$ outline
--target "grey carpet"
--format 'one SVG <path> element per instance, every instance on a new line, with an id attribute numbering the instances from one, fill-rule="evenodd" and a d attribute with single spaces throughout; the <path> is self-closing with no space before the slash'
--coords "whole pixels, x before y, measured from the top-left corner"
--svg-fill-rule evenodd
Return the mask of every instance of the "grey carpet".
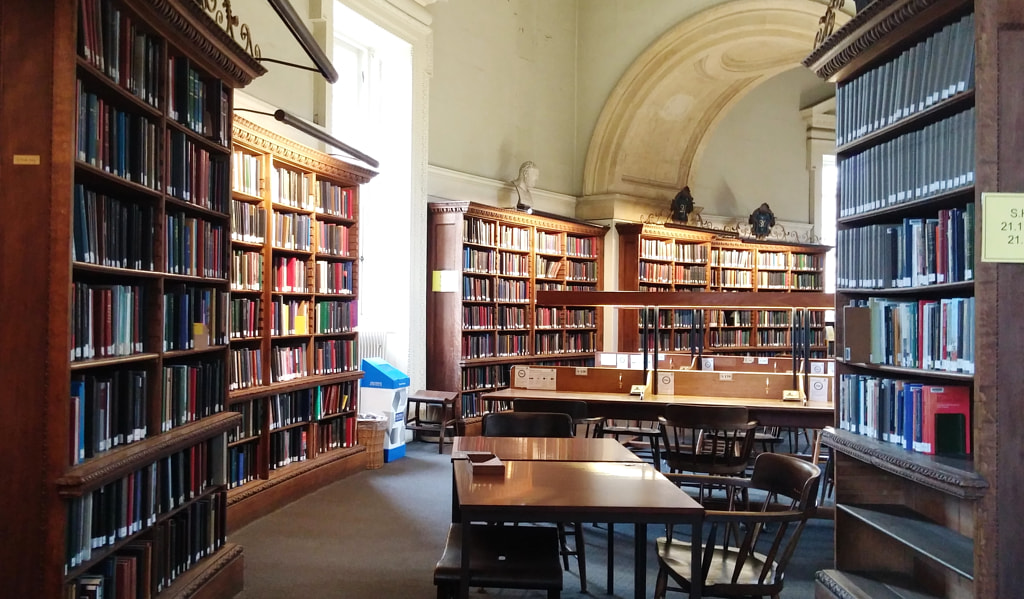
<path id="1" fill-rule="evenodd" d="M 441 551 L 450 518 L 451 496 L 450 456 L 437 454 L 437 444 L 415 442 L 407 445 L 407 455 L 377 470 L 365 471 L 327 486 L 247 526 L 228 539 L 245 547 L 245 588 L 239 599 L 277 599 L 287 597 L 307 599 L 429 599 L 436 596 L 431 573 Z M 606 593 L 606 532 L 586 524 L 588 595 L 579 594 L 579 577 L 573 560 L 564 578 L 563 598 L 574 599 L 585 597 L 632 597 L 632 525 L 617 525 L 614 595 Z M 782 599 L 812 599 L 814 571 L 832 566 L 832 521 L 814 520 L 807 527 L 788 573 Z M 532 598 L 546 596 L 540 592 L 487 589 L 485 593 L 472 591 L 472 597 Z M 652 594 L 657 565 L 653 547 L 649 549 L 648 592 Z M 651 538 L 664 532 L 662 527 L 650 526 Z"/>

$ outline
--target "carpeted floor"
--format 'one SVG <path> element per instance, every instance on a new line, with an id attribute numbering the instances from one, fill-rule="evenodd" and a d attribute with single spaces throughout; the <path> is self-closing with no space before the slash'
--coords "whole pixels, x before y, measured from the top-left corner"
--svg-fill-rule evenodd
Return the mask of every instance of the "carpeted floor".
<path id="1" fill-rule="evenodd" d="M 429 599 L 436 596 L 431 573 L 439 556 L 450 519 L 451 497 L 450 455 L 437 455 L 437 444 L 414 442 L 407 445 L 407 455 L 377 470 L 366 471 L 332 484 L 249 525 L 228 539 L 245 547 L 245 588 L 239 599 L 278 599 L 289 597 L 308 599 Z M 632 525 L 617 526 L 614 595 L 606 593 L 606 531 L 586 524 L 588 596 L 580 593 L 576 564 L 570 560 L 570 572 L 565 573 L 563 598 L 589 597 L 632 597 Z M 814 571 L 832 566 L 832 521 L 815 519 L 806 528 L 788 573 L 782 599 L 812 599 Z M 544 597 L 541 592 L 487 589 L 486 595 L 505 598 Z M 652 546 L 649 551 L 648 588 L 652 594 L 657 565 Z M 650 526 L 651 538 L 664 532 L 659 526 Z M 484 595 L 474 589 L 472 596 Z"/>

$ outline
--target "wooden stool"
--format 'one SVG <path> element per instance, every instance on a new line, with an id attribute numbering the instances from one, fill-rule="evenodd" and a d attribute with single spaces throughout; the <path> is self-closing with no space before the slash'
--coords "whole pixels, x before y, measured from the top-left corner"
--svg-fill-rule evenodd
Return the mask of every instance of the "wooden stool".
<path id="1" fill-rule="evenodd" d="M 407 430 L 412 430 L 415 437 L 425 432 L 438 433 L 438 454 L 443 453 L 446 431 L 451 428 L 454 433 L 457 421 L 456 410 L 456 399 L 460 393 L 454 392 L 423 390 L 418 390 L 409 394 L 405 420 L 405 426 Z M 439 411 L 438 420 L 429 420 L 423 417 L 421 410 L 428 406 L 435 406 Z"/>
<path id="2" fill-rule="evenodd" d="M 470 537 L 469 584 L 474 587 L 547 590 L 548 599 L 558 599 L 563 585 L 557 532 L 554 527 L 485 525 L 470 525 Z M 452 523 L 449 529 L 444 551 L 434 570 L 434 583 L 437 587 L 437 599 L 453 599 L 458 595 L 462 555 L 462 524 Z"/>

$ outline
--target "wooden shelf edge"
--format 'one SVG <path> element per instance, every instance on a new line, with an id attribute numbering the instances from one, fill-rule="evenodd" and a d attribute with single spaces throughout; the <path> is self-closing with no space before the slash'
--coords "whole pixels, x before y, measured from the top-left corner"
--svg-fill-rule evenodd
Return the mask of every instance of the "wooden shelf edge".
<path id="1" fill-rule="evenodd" d="M 972 539 L 935 522 L 903 504 L 840 504 L 836 506 L 837 518 L 841 514 L 855 519 L 926 558 L 968 580 L 974 580 L 974 544 Z"/>
<path id="2" fill-rule="evenodd" d="M 835 450 L 885 471 L 961 499 L 977 499 L 984 496 L 989 484 L 974 470 L 971 462 L 967 460 L 930 455 L 914 452 L 896 445 L 861 435 L 829 427 L 823 430 L 822 443 Z"/>
<path id="3" fill-rule="evenodd" d="M 236 595 L 244 589 L 244 556 L 242 546 L 232 543 L 226 543 L 223 547 L 176 579 L 171 585 L 160 594 L 160 599 L 219 599 Z"/>
<path id="4" fill-rule="evenodd" d="M 270 479 L 252 482 L 228 491 L 227 498 L 228 517 L 227 521 L 229 534 L 269 513 L 302 497 L 326 485 L 365 469 L 368 459 L 365 446 L 358 445 L 353 447 L 338 449 L 309 460 L 291 465 L 271 472 Z"/>
<path id="5" fill-rule="evenodd" d="M 127 475 L 160 458 L 182 450 L 235 428 L 241 423 L 241 413 L 226 411 L 175 428 L 170 431 L 158 434 L 141 441 L 113 449 L 73 467 L 56 481 L 59 494 L 66 498 L 78 497 L 105 484 Z"/>
<path id="6" fill-rule="evenodd" d="M 817 590 L 825 590 L 833 599 L 940 599 L 936 596 L 916 590 L 914 581 L 908 578 L 884 573 L 875 574 L 871 573 L 852 573 L 831 569 L 816 571 L 815 578 Z M 815 597 L 822 598 L 820 594 L 816 593 Z"/>
<path id="7" fill-rule="evenodd" d="M 358 370 L 326 375 L 314 375 L 288 381 L 229 391 L 227 405 L 232 405 L 241 401 L 265 397 L 271 395 L 310 388 L 316 386 L 333 384 L 361 379 L 364 371 Z"/>

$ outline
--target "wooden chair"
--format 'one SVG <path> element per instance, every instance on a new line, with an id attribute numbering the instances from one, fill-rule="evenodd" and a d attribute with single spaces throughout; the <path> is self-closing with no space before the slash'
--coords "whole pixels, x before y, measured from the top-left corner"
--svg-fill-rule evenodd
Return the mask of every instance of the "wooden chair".
<path id="1" fill-rule="evenodd" d="M 638 420 L 631 420 L 623 421 L 608 419 L 602 427 L 602 435 L 609 436 L 621 441 L 623 437 L 627 437 L 624 441 L 625 445 L 636 453 L 649 456 L 656 469 L 661 470 L 662 457 L 661 452 L 661 437 L 658 423 L 652 421 Z"/>
<path id="2" fill-rule="evenodd" d="M 546 590 L 549 599 L 558 599 L 563 585 L 556 529 L 549 527 L 523 527 L 480 525 L 470 525 L 469 584 L 475 587 Z M 462 524 L 451 524 L 442 556 L 435 566 L 434 577 L 438 599 L 453 599 L 457 598 L 462 564 Z"/>
<path id="3" fill-rule="evenodd" d="M 493 412 L 484 415 L 482 422 L 482 435 L 493 437 L 571 437 L 573 432 L 573 423 L 571 417 L 563 412 L 558 413 L 548 412 Z"/>
<path id="4" fill-rule="evenodd" d="M 669 404 L 665 410 L 665 415 L 659 418 L 664 446 L 662 455 L 671 473 L 693 473 L 720 476 L 741 476 L 749 466 L 758 423 L 749 419 L 747 408 L 732 406 L 705 406 L 678 404 Z M 705 502 L 705 493 L 716 485 L 699 485 L 698 501 Z"/>
<path id="5" fill-rule="evenodd" d="M 777 599 L 783 587 L 785 570 L 793 554 L 807 520 L 815 510 L 820 474 L 820 467 L 799 458 L 784 454 L 762 453 L 756 457 L 751 478 L 674 474 L 666 475 L 678 482 L 693 483 L 697 479 L 715 478 L 715 484 L 723 484 L 723 478 L 732 489 L 727 496 L 736 497 L 736 488 L 764 497 L 755 505 L 743 510 L 706 511 L 704 530 L 699 540 L 702 545 L 701 572 L 704 596 L 734 598 L 770 597 Z M 674 539 L 670 526 L 668 534 L 656 541 L 659 566 L 654 597 L 664 599 L 667 590 L 689 592 L 691 572 L 691 542 Z M 669 587 L 669 579 L 679 587 Z"/>
<path id="6" fill-rule="evenodd" d="M 602 432 L 601 428 L 605 419 L 601 417 L 589 417 L 588 412 L 588 405 L 585 401 L 571 400 L 518 399 L 513 399 L 513 411 L 518 412 L 563 412 L 569 414 L 573 421 L 574 427 L 573 436 L 594 437 L 602 437 Z"/>
<path id="7" fill-rule="evenodd" d="M 502 412 L 488 413 L 483 417 L 482 426 L 483 436 L 498 437 L 556 437 L 565 438 L 573 436 L 573 419 L 569 414 L 564 412 Z M 556 526 L 564 570 L 569 571 L 569 557 L 574 556 L 577 561 L 580 579 L 581 592 L 586 593 L 587 580 L 586 573 L 585 545 L 582 526 L 579 522 L 571 524 L 575 547 L 570 548 L 567 541 L 567 527 L 561 523 Z"/>

